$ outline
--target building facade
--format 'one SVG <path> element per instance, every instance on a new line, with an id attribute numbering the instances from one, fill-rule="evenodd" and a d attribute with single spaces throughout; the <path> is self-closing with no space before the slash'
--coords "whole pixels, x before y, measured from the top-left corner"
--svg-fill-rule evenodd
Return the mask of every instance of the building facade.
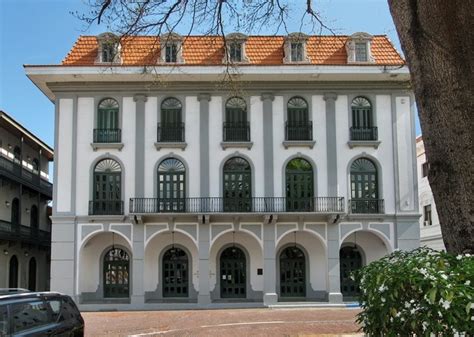
<path id="1" fill-rule="evenodd" d="M 419 197 L 419 208 L 422 215 L 419 222 L 420 224 L 420 245 L 435 249 L 436 250 L 445 250 L 439 219 L 433 195 L 428 179 L 429 164 L 426 158 L 422 136 L 418 136 L 416 139 L 416 146 L 418 175 Z"/>
<path id="2" fill-rule="evenodd" d="M 0 288 L 25 288 L 38 291 L 49 290 L 50 272 L 51 234 L 51 225 L 49 217 L 52 213 L 49 204 L 52 199 L 52 184 L 48 181 L 49 162 L 53 160 L 53 150 L 10 116 L 4 112 L 0 110 Z"/>
<path id="3" fill-rule="evenodd" d="M 308 36 L 298 33 L 287 36 L 246 36 L 238 33 L 227 36 L 225 46 L 222 37 L 168 35 L 160 37 L 126 37 L 120 40 L 110 34 L 80 37 L 61 65 L 25 66 L 28 77 L 56 104 L 56 151 L 52 243 L 52 289 L 72 295 L 83 309 L 136 309 L 213 307 L 221 305 L 271 305 L 285 301 L 324 301 L 338 304 L 357 295 L 357 287 L 349 277 L 350 271 L 397 249 L 411 249 L 419 246 L 419 236 L 413 99 L 406 65 L 387 38 L 363 33 L 340 37 Z"/>

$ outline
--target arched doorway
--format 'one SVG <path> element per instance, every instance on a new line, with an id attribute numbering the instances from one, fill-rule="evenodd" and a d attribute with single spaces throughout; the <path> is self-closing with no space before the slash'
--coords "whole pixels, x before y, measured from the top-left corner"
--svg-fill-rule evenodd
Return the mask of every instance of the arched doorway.
<path id="1" fill-rule="evenodd" d="M 122 176 L 122 172 L 120 164 L 115 160 L 107 158 L 102 160 L 97 163 L 94 169 L 93 179 L 94 183 L 93 188 L 93 200 L 90 211 L 90 214 L 97 215 L 106 215 L 123 214 L 123 208 L 121 188 Z"/>
<path id="2" fill-rule="evenodd" d="M 220 256 L 220 286 L 221 298 L 246 298 L 246 258 L 242 249 L 233 246 L 225 249 Z"/>
<path id="3" fill-rule="evenodd" d="M 233 157 L 226 161 L 223 168 L 223 185 L 224 207 L 224 212 L 247 212 L 251 211 L 252 207 L 251 177 L 252 177 L 251 167 L 248 161 L 240 157 Z"/>
<path id="4" fill-rule="evenodd" d="M 168 211 L 179 212 L 185 212 L 186 193 L 185 189 L 186 177 L 186 170 L 184 165 L 180 160 L 173 158 L 168 158 L 163 160 L 158 167 L 158 185 L 159 207 L 160 212 Z"/>
<path id="5" fill-rule="evenodd" d="M 355 281 L 351 279 L 351 273 L 356 270 L 360 269 L 362 266 L 362 257 L 360 252 L 356 245 L 352 246 L 347 246 L 340 249 L 340 279 L 341 293 L 346 297 L 357 297 L 359 294 L 359 286 Z"/>
<path id="6" fill-rule="evenodd" d="M 104 286 L 104 298 L 122 298 L 129 297 L 129 274 L 130 260 L 129 255 L 125 250 L 114 247 L 105 254 L 103 267 L 104 279 L 103 278 Z"/>
<path id="7" fill-rule="evenodd" d="M 288 247 L 281 252 L 280 257 L 280 297 L 306 297 L 306 271 L 305 254 L 301 249 L 295 246 Z"/>
<path id="8" fill-rule="evenodd" d="M 9 269 L 9 288 L 18 288 L 18 278 L 19 264 L 16 255 L 13 255 L 10 260 Z"/>
<path id="9" fill-rule="evenodd" d="M 33 257 L 32 257 L 29 262 L 28 284 L 28 289 L 32 291 L 36 291 L 36 286 L 37 268 L 36 259 Z"/>
<path id="10" fill-rule="evenodd" d="M 188 297 L 189 291 L 188 287 L 189 285 L 189 268 L 188 257 L 186 253 L 183 249 L 172 247 L 164 253 L 162 261 L 163 297 Z"/>

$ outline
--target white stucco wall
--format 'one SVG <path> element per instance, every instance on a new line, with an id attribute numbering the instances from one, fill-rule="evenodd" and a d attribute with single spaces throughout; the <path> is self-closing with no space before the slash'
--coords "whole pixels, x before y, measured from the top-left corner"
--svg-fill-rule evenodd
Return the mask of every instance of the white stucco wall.
<path id="1" fill-rule="evenodd" d="M 58 142 L 56 151 L 60 158 L 57 164 L 57 179 L 54 183 L 58 185 L 56 200 L 55 199 L 57 212 L 71 212 L 71 205 L 72 195 L 70 191 L 72 172 L 72 163 L 73 139 L 71 136 L 73 133 L 73 99 L 65 98 L 59 100 L 59 109 Z M 85 133 L 90 130 L 84 129 Z"/>

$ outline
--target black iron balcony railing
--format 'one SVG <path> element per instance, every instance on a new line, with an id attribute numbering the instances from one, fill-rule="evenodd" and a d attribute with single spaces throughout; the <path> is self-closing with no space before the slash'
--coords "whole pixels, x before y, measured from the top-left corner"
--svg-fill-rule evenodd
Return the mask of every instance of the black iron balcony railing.
<path id="1" fill-rule="evenodd" d="M 121 129 L 94 129 L 93 132 L 93 142 L 96 143 L 120 143 L 121 141 Z"/>
<path id="2" fill-rule="evenodd" d="M 309 141 L 313 140 L 313 128 L 312 121 L 306 121 L 302 122 L 285 122 L 285 140 L 292 141 L 296 140 L 303 141 Z"/>
<path id="3" fill-rule="evenodd" d="M 356 127 L 351 127 L 350 130 L 350 136 L 351 140 L 357 140 L 361 141 L 376 140 L 378 139 L 378 131 L 377 127 L 370 127 L 366 128 Z"/>
<path id="4" fill-rule="evenodd" d="M 185 142 L 185 123 L 158 123 L 157 134 L 157 142 Z"/>
<path id="5" fill-rule="evenodd" d="M 0 220 L 0 237 L 2 240 L 19 241 L 32 244 L 38 244 L 44 246 L 51 246 L 51 233 L 47 231 L 41 230 L 37 228 L 17 224 L 13 224 L 10 222 Z"/>
<path id="6" fill-rule="evenodd" d="M 223 142 L 238 142 L 243 141 L 247 142 L 250 141 L 250 122 L 223 122 Z"/>
<path id="7" fill-rule="evenodd" d="M 343 213 L 345 209 L 344 197 L 324 197 L 302 198 L 295 199 L 282 197 L 259 197 L 245 198 L 197 197 L 195 198 L 134 198 L 130 198 L 130 213 L 142 214 L 161 213 L 224 213 L 229 212 L 252 213 L 275 213 L 298 212 L 329 213 Z"/>
<path id="8" fill-rule="evenodd" d="M 18 182 L 51 198 L 52 198 L 52 184 L 48 181 L 42 178 L 39 173 L 34 173 L 21 166 L 20 164 L 10 159 L 0 155 L 0 176 L 3 175 L 10 179 Z"/>
<path id="9" fill-rule="evenodd" d="M 349 209 L 352 214 L 384 214 L 384 199 L 353 199 L 348 201 L 350 206 Z"/>
<path id="10" fill-rule="evenodd" d="M 123 215 L 124 212 L 123 207 L 123 200 L 95 200 L 93 201 L 89 201 L 89 215 Z"/>

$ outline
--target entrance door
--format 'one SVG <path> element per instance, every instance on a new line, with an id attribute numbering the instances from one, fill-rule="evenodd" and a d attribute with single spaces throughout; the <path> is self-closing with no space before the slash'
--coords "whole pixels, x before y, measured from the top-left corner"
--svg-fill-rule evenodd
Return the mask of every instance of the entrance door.
<path id="1" fill-rule="evenodd" d="M 17 255 L 13 255 L 10 260 L 9 271 L 9 288 L 18 288 L 18 260 L 16 256 Z"/>
<path id="2" fill-rule="evenodd" d="M 285 297 L 306 297 L 305 261 L 305 256 L 302 250 L 297 247 L 289 247 L 284 249 L 280 256 L 280 296 Z"/>
<path id="3" fill-rule="evenodd" d="M 362 266 L 362 258 L 360 252 L 353 247 L 343 247 L 340 251 L 340 278 L 341 292 L 343 296 L 354 297 L 358 297 L 360 289 L 356 282 L 350 278 L 352 272 L 361 268 Z"/>
<path id="4" fill-rule="evenodd" d="M 220 279 L 221 298 L 246 298 L 246 260 L 245 255 L 242 250 L 236 247 L 229 247 L 222 252 L 220 259 Z"/>
<path id="5" fill-rule="evenodd" d="M 163 281 L 163 297 L 188 297 L 188 283 L 189 277 L 188 275 L 189 271 L 188 258 L 186 252 L 182 249 L 174 247 L 166 251 L 163 257 L 162 269 Z"/>
<path id="6" fill-rule="evenodd" d="M 36 259 L 33 257 L 32 257 L 29 262 L 29 268 L 28 285 L 28 289 L 31 291 L 36 291 L 36 278 L 37 274 L 36 269 L 37 271 L 36 264 Z"/>
<path id="7" fill-rule="evenodd" d="M 129 261 L 130 263 L 129 255 L 123 250 L 119 248 L 113 248 L 108 251 L 104 258 L 104 297 L 109 298 L 124 298 L 129 297 Z"/>

